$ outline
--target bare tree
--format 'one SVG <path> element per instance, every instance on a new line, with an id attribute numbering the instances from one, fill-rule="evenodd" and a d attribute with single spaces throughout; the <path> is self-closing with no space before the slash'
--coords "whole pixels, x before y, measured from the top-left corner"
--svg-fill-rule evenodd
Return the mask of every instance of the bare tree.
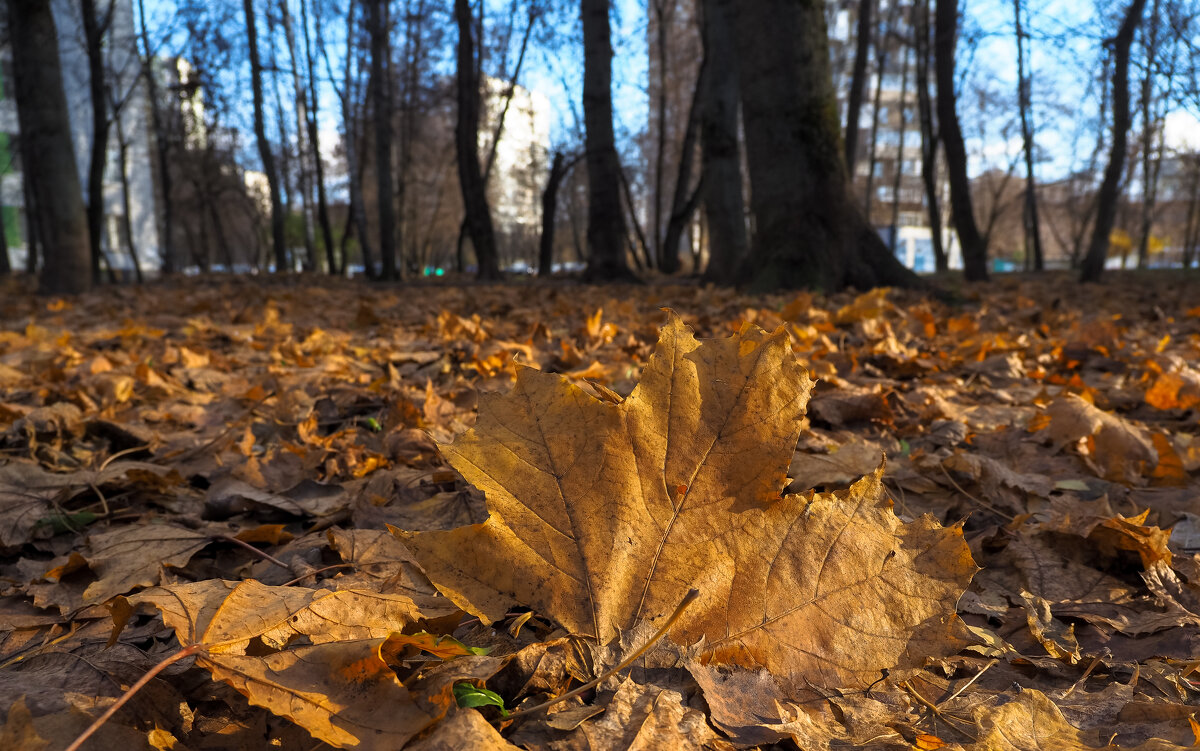
<path id="1" fill-rule="evenodd" d="M 844 158 L 848 175 L 853 176 L 857 158 L 858 147 L 859 125 L 873 26 L 873 0 L 860 0 L 858 11 L 855 58 L 847 94 L 847 110 L 845 130 Z"/>
<path id="2" fill-rule="evenodd" d="M 107 162 L 110 121 L 108 110 L 106 71 L 104 59 L 104 40 L 112 21 L 115 3 L 109 0 L 103 10 L 98 9 L 95 0 L 80 0 L 80 5 L 89 73 L 89 85 L 91 105 L 92 137 L 87 186 L 87 216 L 90 250 L 90 260 L 93 283 L 99 283 L 101 273 L 104 202 L 103 180 Z M 109 264 L 110 280 L 114 281 L 112 268 Z"/>
<path id="3" fill-rule="evenodd" d="M 315 184 L 317 200 L 317 218 L 321 231 L 322 243 L 324 247 L 327 269 L 330 274 L 338 272 L 334 254 L 332 225 L 329 214 L 323 160 L 321 153 L 318 123 L 319 109 L 319 98 L 317 92 L 317 79 L 315 69 L 315 57 L 312 46 L 308 15 L 308 0 L 299 0 L 304 46 L 304 55 L 308 88 L 307 127 L 310 156 L 314 170 L 313 177 Z"/>
<path id="4" fill-rule="evenodd" d="M 1018 72 L 1018 102 L 1026 175 L 1024 196 L 1023 219 L 1027 269 L 1031 257 L 1033 270 L 1042 271 L 1045 265 L 1043 247 L 1041 238 L 1034 166 L 1035 148 L 1031 96 L 1032 72 L 1027 69 L 1026 46 L 1029 40 L 1023 24 L 1024 9 L 1022 0 L 1013 0 Z"/>
<path id="5" fill-rule="evenodd" d="M 35 226 L 42 241 L 44 257 L 38 291 L 47 294 L 76 294 L 88 291 L 92 284 L 88 230 L 72 142 L 67 104 L 63 88 L 57 34 L 49 3 L 42 0 L 10 0 L 7 4 L 16 100 L 22 138 L 23 170 L 30 181 L 34 198 L 30 224 Z"/>
<path id="6" fill-rule="evenodd" d="M 259 55 L 257 29 L 253 0 L 243 0 L 243 7 L 246 23 L 249 55 L 251 67 L 251 79 L 254 110 L 254 127 L 258 149 L 270 195 L 272 244 L 277 272 L 282 273 L 290 268 L 290 260 L 284 232 L 284 214 L 279 181 L 274 158 L 265 128 L 263 86 L 263 69 Z"/>
<path id="7" fill-rule="evenodd" d="M 952 214 L 963 257 L 965 278 L 970 281 L 979 281 L 988 279 L 986 242 L 977 229 L 971 198 L 965 147 L 956 109 L 955 72 L 958 8 L 956 0 L 935 0 L 935 67 L 937 91 L 937 110 L 939 133 L 945 152 L 950 189 Z"/>
<path id="8" fill-rule="evenodd" d="M 457 115 L 455 129 L 455 137 L 459 179 L 467 228 L 476 256 L 479 278 L 492 280 L 500 278 L 494 231 L 479 160 L 478 145 L 480 113 L 480 81 L 477 77 L 476 54 L 472 26 L 473 15 L 468 0 L 455 0 L 455 16 L 458 34 L 456 77 L 457 83 Z"/>
<path id="9" fill-rule="evenodd" d="M 1144 13 L 1146 0 L 1131 0 L 1116 36 L 1111 41 L 1113 53 L 1112 112 L 1112 141 L 1109 158 L 1097 199 L 1096 217 L 1091 241 L 1081 269 L 1081 281 L 1097 281 L 1101 278 L 1107 257 L 1126 154 L 1128 133 L 1131 117 L 1128 72 L 1133 37 Z"/>
<path id="10" fill-rule="evenodd" d="M 915 35 L 916 81 L 921 142 L 921 173 L 935 262 L 935 272 L 944 273 L 949 270 L 948 257 L 943 242 L 941 204 L 939 189 L 937 158 L 939 137 L 935 125 L 929 79 L 929 69 L 932 58 L 931 31 L 929 21 L 929 0 L 916 0 L 913 5 L 913 26 Z"/>

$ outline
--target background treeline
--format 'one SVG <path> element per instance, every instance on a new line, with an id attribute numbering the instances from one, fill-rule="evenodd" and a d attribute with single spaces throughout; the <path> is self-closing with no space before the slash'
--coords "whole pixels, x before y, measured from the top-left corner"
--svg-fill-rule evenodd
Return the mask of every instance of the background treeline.
<path id="1" fill-rule="evenodd" d="M 1200 239 L 1200 77 L 1197 67 L 1197 0 L 1098 0 L 1093 8 L 1028 0 L 834 0 L 809 7 L 783 0 L 577 0 L 174 0 L 10 0 L 0 33 L 0 104 L 13 99 L 19 127 L 6 134 L 3 204 L 19 193 L 22 212 L 0 211 L 0 248 L 0 272 L 9 273 L 20 243 L 22 264 L 49 292 L 75 292 L 105 281 L 195 270 L 355 273 L 387 281 L 455 271 L 494 280 L 506 272 L 582 271 L 595 281 L 659 274 L 695 274 L 717 283 L 837 289 L 847 285 L 915 284 L 913 247 L 928 249 L 932 271 L 959 268 L 978 281 L 997 268 L 1077 267 L 1084 279 L 1098 279 L 1107 264 L 1192 266 Z"/>

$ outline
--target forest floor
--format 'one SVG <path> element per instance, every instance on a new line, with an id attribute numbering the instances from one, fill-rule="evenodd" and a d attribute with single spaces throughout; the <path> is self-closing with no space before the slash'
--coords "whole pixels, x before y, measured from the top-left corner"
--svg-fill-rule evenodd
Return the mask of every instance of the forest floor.
<path id="1" fill-rule="evenodd" d="M 1001 277 L 987 285 L 956 285 L 956 304 L 893 289 L 861 294 L 748 296 L 689 284 L 591 287 L 573 284 L 375 286 L 337 280 L 204 278 L 106 290 L 72 300 L 39 298 L 9 286 L 0 300 L 0 749 L 64 749 L 154 665 L 176 656 L 81 747 L 104 749 L 690 748 L 1179 748 L 1200 745 L 1200 279 L 1132 272 L 1086 287 L 1063 275 Z M 669 633 L 628 669 L 550 708 L 509 716 L 567 692 L 618 663 L 661 626 Z"/>

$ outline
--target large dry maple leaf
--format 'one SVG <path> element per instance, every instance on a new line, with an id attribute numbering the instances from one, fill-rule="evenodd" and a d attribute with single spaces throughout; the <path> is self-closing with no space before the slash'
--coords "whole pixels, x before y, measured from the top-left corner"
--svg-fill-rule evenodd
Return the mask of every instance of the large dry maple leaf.
<path id="1" fill-rule="evenodd" d="M 863 686 L 907 660 L 952 649 L 945 637 L 958 599 L 976 569 L 959 528 L 944 528 L 930 517 L 903 524 L 882 497 L 879 470 L 840 493 L 780 496 L 813 383 L 791 353 L 784 330 L 769 334 L 749 324 L 732 338 L 699 342 L 673 313 L 637 388 L 618 405 L 596 399 L 560 376 L 522 368 L 511 393 L 482 396 L 477 426 L 441 449 L 452 465 L 485 493 L 491 517 L 482 524 L 445 531 L 401 534 L 437 586 L 461 607 L 488 620 L 500 619 L 514 603 L 532 607 L 575 633 L 607 642 L 642 620 L 651 623 L 671 613 L 691 587 L 702 593 L 669 633 L 678 644 L 704 640 L 704 655 L 714 661 L 763 666 L 792 685 Z"/>

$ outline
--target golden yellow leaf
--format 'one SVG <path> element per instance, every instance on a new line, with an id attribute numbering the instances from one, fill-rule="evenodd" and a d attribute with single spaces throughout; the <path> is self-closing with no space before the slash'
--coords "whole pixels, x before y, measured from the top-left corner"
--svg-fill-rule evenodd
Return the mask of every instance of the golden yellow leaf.
<path id="1" fill-rule="evenodd" d="M 934 655 L 955 649 L 943 635 L 954 620 L 954 605 L 976 569 L 958 528 L 944 528 L 930 517 L 903 524 L 882 497 L 879 469 L 840 493 L 780 496 L 812 383 L 792 355 L 783 329 L 770 335 L 749 324 L 732 338 L 699 342 L 676 316 L 671 317 L 639 384 L 628 399 L 616 406 L 597 399 L 558 376 L 522 368 L 510 394 L 482 396 L 477 427 L 441 449 L 454 466 L 486 494 L 490 518 L 483 524 L 446 531 L 401 534 L 438 587 L 465 610 L 496 621 L 516 602 L 552 617 L 573 632 L 607 642 L 640 621 L 654 622 L 668 615 L 693 586 L 701 596 L 672 628 L 671 638 L 684 645 L 704 639 L 704 659 L 765 667 L 789 685 L 866 686 L 913 654 Z"/>

